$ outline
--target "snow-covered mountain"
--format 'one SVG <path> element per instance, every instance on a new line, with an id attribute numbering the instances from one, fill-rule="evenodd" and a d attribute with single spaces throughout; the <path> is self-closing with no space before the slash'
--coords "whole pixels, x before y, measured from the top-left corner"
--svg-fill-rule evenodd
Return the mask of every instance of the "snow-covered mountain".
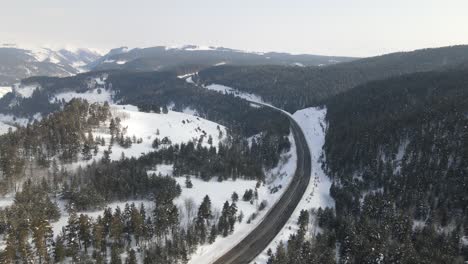
<path id="1" fill-rule="evenodd" d="M 25 78 L 39 75 L 64 77 L 91 70 L 110 70 L 149 71 L 172 70 L 182 73 L 193 72 L 209 67 L 228 64 L 237 65 L 286 65 L 299 67 L 308 66 L 321 66 L 354 60 L 355 58 L 312 55 L 306 54 L 295 55 L 287 53 L 270 52 L 266 53 L 245 51 L 221 47 L 189 45 L 175 46 L 157 46 L 145 48 L 133 48 L 123 47 L 111 49 L 107 54 L 103 55 L 96 51 L 87 48 L 55 49 L 44 47 L 25 47 L 12 44 L 0 44 L 0 85 L 11 85 Z"/>
<path id="2" fill-rule="evenodd" d="M 117 48 L 112 50 L 107 54 L 93 63 L 89 65 L 91 69 L 98 70 L 120 69 L 142 71 L 169 70 L 177 70 L 181 72 L 226 64 L 245 65 L 279 65 L 302 66 L 320 66 L 334 64 L 353 60 L 355 58 L 323 56 L 304 54 L 296 55 L 285 53 L 270 52 L 266 53 L 245 51 L 220 47 L 188 45 L 181 46 L 159 46 L 144 48 L 136 48 L 130 49 L 126 47 Z"/>
<path id="3" fill-rule="evenodd" d="M 65 77 L 73 75 L 87 70 L 87 65 L 101 57 L 98 52 L 88 49 L 81 48 L 79 49 L 52 49 L 43 47 L 39 48 L 28 48 L 19 46 L 12 44 L 0 44 L 0 84 L 10 85 L 24 78 L 40 75 L 55 76 Z"/>

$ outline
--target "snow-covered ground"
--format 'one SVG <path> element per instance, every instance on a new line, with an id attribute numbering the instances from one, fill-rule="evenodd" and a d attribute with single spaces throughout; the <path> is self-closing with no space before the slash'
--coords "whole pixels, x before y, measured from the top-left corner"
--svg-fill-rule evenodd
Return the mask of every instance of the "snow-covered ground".
<path id="1" fill-rule="evenodd" d="M 17 118 L 12 115 L 8 115 L 0 114 L 0 135 L 7 133 L 10 127 L 11 128 L 13 132 L 16 128 L 15 126 L 25 126 L 28 124 L 29 120 L 25 118 Z M 34 118 L 41 119 L 39 118 L 41 117 L 37 116 Z"/>
<path id="2" fill-rule="evenodd" d="M 302 209 L 309 210 L 313 208 L 317 209 L 320 207 L 334 207 L 334 202 L 329 193 L 331 185 L 331 181 L 322 169 L 322 147 L 325 142 L 326 126 L 325 118 L 326 112 L 326 108 L 307 108 L 302 110 L 297 111 L 293 116 L 303 131 L 305 135 L 311 154 L 312 163 L 311 180 L 305 194 L 292 215 L 288 222 L 263 253 L 256 258 L 252 263 L 263 264 L 268 260 L 267 251 L 269 247 L 274 251 L 280 241 L 286 242 L 290 235 L 298 232 L 297 220 Z"/>
<path id="3" fill-rule="evenodd" d="M 174 144 L 186 143 L 193 140 L 197 140 L 203 135 L 205 135 L 203 146 L 209 146 L 207 137 L 211 136 L 213 140 L 213 146 L 218 146 L 219 142 L 226 139 L 228 133 L 225 127 L 214 122 L 199 117 L 184 113 L 172 111 L 170 110 L 167 114 L 163 114 L 140 112 L 136 106 L 130 105 L 111 105 L 112 116 L 121 118 L 121 127 L 126 130 L 125 136 L 133 137 L 134 136 L 138 139 L 142 138 L 142 143 L 134 143 L 130 148 L 124 148 L 115 143 L 112 147 L 111 160 L 119 160 L 123 154 L 127 157 L 133 157 L 137 158 L 146 153 L 154 151 L 152 144 L 157 137 L 161 140 L 166 137 Z M 106 145 L 100 149 L 94 159 L 99 160 L 103 155 L 104 150 L 107 150 L 111 138 L 107 124 L 101 128 L 93 131 L 94 137 L 99 136 L 105 139 Z M 93 159 L 88 161 L 82 160 L 66 165 L 67 169 L 75 169 L 80 166 L 85 166 L 93 162 Z"/>
<path id="4" fill-rule="evenodd" d="M 283 192 L 290 182 L 295 171 L 297 162 L 296 149 L 294 139 L 291 134 L 290 139 L 292 144 L 290 151 L 282 154 L 279 165 L 275 168 L 266 172 L 267 180 L 267 184 L 263 185 L 258 188 L 258 194 L 259 198 L 257 203 L 252 204 L 242 201 L 242 196 L 246 190 L 250 189 L 254 190 L 258 181 L 252 180 L 245 180 L 239 179 L 235 181 L 230 180 L 219 182 L 215 179 L 207 182 L 197 178 L 191 177 L 193 188 L 185 188 L 185 177 L 179 177 L 175 178 L 182 188 L 182 194 L 175 201 L 180 211 L 180 221 L 182 225 L 185 225 L 189 216 L 186 205 L 188 200 L 193 206 L 193 211 L 191 217 L 194 217 L 199 206 L 206 195 L 210 197 L 214 214 L 219 214 L 226 200 L 231 203 L 231 196 L 234 191 L 239 195 L 239 201 L 237 202 L 238 212 L 244 213 L 244 219 L 242 223 L 237 223 L 233 234 L 225 238 L 218 237 L 214 244 L 201 246 L 193 256 L 189 263 L 198 264 L 209 263 L 227 251 L 249 233 L 255 226 L 259 224 L 267 212 L 281 196 Z M 55 235 L 59 234 L 64 226 L 66 226 L 69 215 L 65 208 L 65 204 L 62 200 L 58 202 L 61 212 L 61 218 L 56 222 L 52 224 L 53 230 Z M 118 206 L 123 210 L 125 203 L 144 204 L 147 209 L 152 209 L 153 202 L 146 200 L 135 200 L 137 201 L 117 202 L 110 203 L 106 206 L 114 209 Z M 163 164 L 156 166 L 156 170 L 148 171 L 148 175 L 154 173 L 165 175 L 172 175 L 172 165 Z M 103 213 L 103 210 L 89 211 L 78 212 L 78 214 L 86 214 L 91 217 L 95 218 Z M 268 201 L 266 208 L 258 213 L 257 209 L 259 204 L 264 200 Z M 259 214 L 250 224 L 246 224 L 247 220 L 254 212 Z M 281 186 L 277 192 L 271 193 L 270 189 Z M 5 206 L 10 205 L 10 198 L 4 200 Z M 128 156 L 128 152 L 124 153 Z"/>
<path id="5" fill-rule="evenodd" d="M 102 89 L 97 88 L 99 89 L 95 89 L 89 90 L 83 93 L 71 92 L 60 93 L 56 95 L 55 96 L 51 101 L 55 101 L 55 99 L 61 100 L 65 100 L 67 102 L 73 99 L 74 98 L 81 98 L 86 100 L 90 103 L 100 103 L 107 102 L 111 103 L 112 101 L 112 94 L 110 90 Z"/>
<path id="6" fill-rule="evenodd" d="M 235 190 L 240 198 L 237 204 L 238 208 L 238 212 L 242 211 L 244 215 L 244 219 L 242 223 L 236 223 L 234 233 L 226 237 L 218 237 L 214 243 L 210 245 L 201 245 L 191 257 L 189 264 L 206 264 L 210 263 L 228 251 L 246 236 L 260 223 L 271 208 L 279 199 L 289 184 L 295 172 L 297 164 L 297 156 L 294 138 L 291 133 L 289 138 L 291 142 L 291 148 L 289 152 L 282 154 L 281 159 L 277 167 L 270 171 L 266 172 L 266 183 L 258 188 L 258 203 L 251 204 L 243 201 L 241 199 L 246 189 L 255 189 L 256 185 L 256 181 L 239 180 L 235 181 L 215 182 L 205 182 L 192 179 L 194 185 L 194 189 L 189 189 L 183 188 L 182 197 L 178 199 L 179 203 L 187 198 L 192 198 L 197 204 L 197 209 L 203 198 L 207 193 L 211 198 L 212 206 L 220 212 L 226 199 L 231 202 L 230 197 Z M 262 201 L 266 201 L 267 205 L 265 209 L 259 212 L 257 207 Z M 247 225 L 247 220 L 254 212 L 258 216 Z M 277 192 L 271 193 L 272 188 L 281 186 Z M 185 177 L 178 180 L 184 187 Z"/>
<path id="7" fill-rule="evenodd" d="M 0 98 L 1 98 L 6 94 L 10 92 L 12 92 L 12 87 L 10 86 L 0 86 Z"/>
<path id="8" fill-rule="evenodd" d="M 240 91 L 236 89 L 222 85 L 216 84 L 212 84 L 207 86 L 204 88 L 211 90 L 226 94 L 231 94 L 237 97 L 239 97 L 248 101 L 254 102 L 261 103 L 265 104 L 266 103 L 260 96 L 253 94 L 245 92 Z"/>
<path id="9" fill-rule="evenodd" d="M 139 112 L 136 106 L 129 105 L 112 105 L 112 110 L 113 116 L 118 116 L 122 120 L 121 124 L 122 128 L 127 128 L 127 136 L 135 136 L 143 139 L 143 143 L 139 144 L 134 144 L 136 148 L 122 149 L 126 156 L 138 156 L 142 152 L 148 152 L 153 151 L 152 144 L 155 138 L 162 138 L 167 137 L 171 140 L 173 144 L 178 144 L 198 139 L 206 133 L 205 139 L 203 143 L 204 146 L 209 146 L 207 141 L 210 135 L 213 139 L 213 146 L 218 146 L 219 142 L 226 137 L 227 131 L 225 127 L 214 122 L 184 113 L 170 111 L 166 114 L 162 114 Z M 119 149 L 113 149 L 113 156 L 117 151 Z M 155 135 L 158 129 L 160 135 Z M 219 137 L 221 131 L 222 138 Z"/>
<path id="10" fill-rule="evenodd" d="M 37 89 L 41 89 L 40 85 L 36 84 L 25 85 L 19 84 L 17 84 L 13 86 L 13 91 L 19 95 L 25 98 L 30 98 L 35 90 Z"/>
<path id="11" fill-rule="evenodd" d="M 186 79 L 184 78 L 192 77 L 192 76 L 197 74 L 197 72 L 192 72 L 194 73 L 189 73 L 181 75 L 176 76 L 181 79 Z"/>

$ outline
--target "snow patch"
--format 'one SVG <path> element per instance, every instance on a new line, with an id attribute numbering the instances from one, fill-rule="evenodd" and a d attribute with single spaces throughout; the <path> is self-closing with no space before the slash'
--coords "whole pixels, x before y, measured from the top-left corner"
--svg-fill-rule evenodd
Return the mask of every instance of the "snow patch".
<path id="1" fill-rule="evenodd" d="M 194 75 L 198 74 L 198 72 L 193 72 L 195 73 L 189 73 L 181 75 L 176 76 L 181 79 L 186 79 L 184 78 L 190 77 Z"/>
<path id="2" fill-rule="evenodd" d="M 13 91 L 24 98 L 30 98 L 35 90 L 37 89 L 41 89 L 40 85 L 38 84 L 33 84 L 27 85 L 17 84 L 13 86 Z"/>
<path id="3" fill-rule="evenodd" d="M 12 87 L 8 86 L 4 87 L 6 86 L 0 86 L 0 98 L 1 98 L 8 93 L 12 92 L 12 90 L 13 92 Z"/>
<path id="4" fill-rule="evenodd" d="M 60 101 L 65 100 L 63 101 L 68 102 L 70 101 L 74 98 L 79 98 L 87 100 L 90 103 L 102 103 L 107 102 L 112 103 L 112 92 L 109 90 L 103 89 L 97 88 L 99 89 L 95 89 L 89 90 L 83 93 L 71 92 L 60 93 L 56 95 L 53 99 L 51 99 L 52 102 L 56 100 L 56 99 Z"/>
<path id="5" fill-rule="evenodd" d="M 243 92 L 233 88 L 222 85 L 216 84 L 212 84 L 205 87 L 207 89 L 222 93 L 231 95 L 244 99 L 248 101 L 264 104 L 265 104 L 265 101 L 259 96 L 251 93 Z"/>

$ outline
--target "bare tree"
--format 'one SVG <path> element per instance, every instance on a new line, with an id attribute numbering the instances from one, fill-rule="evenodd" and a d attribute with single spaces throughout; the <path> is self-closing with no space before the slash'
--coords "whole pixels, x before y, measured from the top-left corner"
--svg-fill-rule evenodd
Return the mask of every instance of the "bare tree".
<path id="1" fill-rule="evenodd" d="M 185 214 L 187 218 L 187 227 L 193 219 L 193 218 L 195 214 L 195 209 L 196 205 L 193 199 L 191 198 L 187 198 L 184 200 Z"/>

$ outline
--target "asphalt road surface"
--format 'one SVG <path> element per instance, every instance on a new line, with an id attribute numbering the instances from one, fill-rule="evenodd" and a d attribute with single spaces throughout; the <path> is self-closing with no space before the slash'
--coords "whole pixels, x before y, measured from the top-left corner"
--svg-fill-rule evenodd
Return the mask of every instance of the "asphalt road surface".
<path id="1" fill-rule="evenodd" d="M 309 149 L 304 135 L 301 129 L 297 123 L 292 117 L 281 110 L 267 105 L 255 103 L 254 104 L 272 108 L 287 116 L 290 121 L 297 149 L 297 168 L 294 177 L 278 202 L 272 207 L 263 220 L 255 229 L 240 242 L 229 251 L 214 262 L 212 264 L 247 264 L 254 260 L 263 250 L 267 248 L 270 243 L 282 229 L 289 219 L 303 196 L 309 183 L 311 174 L 311 158 Z"/>

